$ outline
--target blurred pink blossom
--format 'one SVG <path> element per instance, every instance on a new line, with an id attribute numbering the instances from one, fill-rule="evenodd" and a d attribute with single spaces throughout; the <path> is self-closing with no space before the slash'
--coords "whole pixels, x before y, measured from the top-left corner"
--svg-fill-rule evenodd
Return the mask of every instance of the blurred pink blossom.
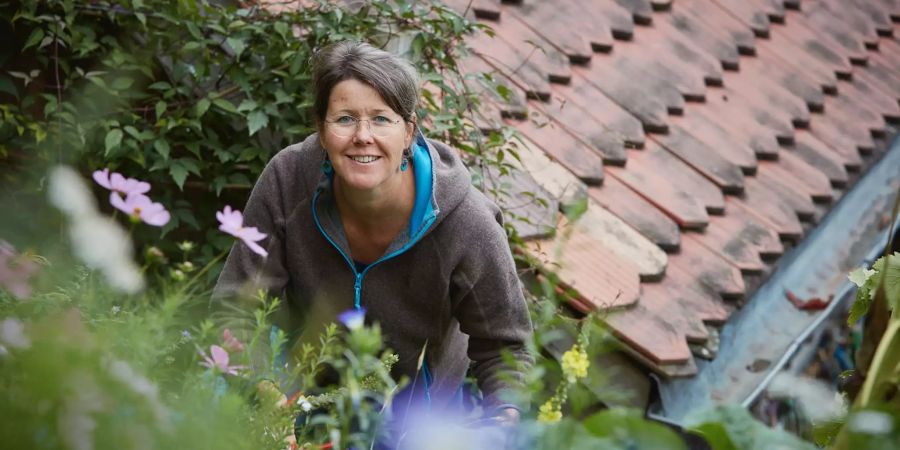
<path id="1" fill-rule="evenodd" d="M 0 240 L 0 287 L 6 290 L 18 299 L 23 299 L 28 297 L 31 292 L 31 288 L 27 281 L 39 268 L 38 264 L 24 256 L 17 254 L 14 247 L 5 241 Z"/>
<path id="2" fill-rule="evenodd" d="M 242 213 L 238 210 L 232 210 L 231 206 L 226 205 L 223 211 L 216 212 L 216 216 L 220 223 L 219 230 L 232 235 L 243 241 L 252 251 L 264 257 L 268 255 L 267 251 L 257 244 L 257 242 L 263 240 L 267 235 L 261 232 L 255 227 L 244 227 Z"/>
<path id="3" fill-rule="evenodd" d="M 230 359 L 227 351 L 223 348 L 217 345 L 212 345 L 210 348 L 211 357 L 202 352 L 201 353 L 204 359 L 200 364 L 211 369 L 217 370 L 223 374 L 238 375 L 240 370 L 246 369 L 246 366 L 233 366 L 229 364 Z"/>
<path id="4" fill-rule="evenodd" d="M 170 221 L 170 214 L 162 204 L 153 202 L 149 197 L 139 193 L 130 193 L 124 200 L 116 194 L 111 194 L 110 201 L 112 206 L 128 214 L 134 221 L 141 220 L 150 225 L 161 227 Z"/>
<path id="5" fill-rule="evenodd" d="M 223 345 L 225 349 L 232 353 L 238 353 L 244 350 L 244 346 L 232 333 L 229 329 L 225 329 L 223 333 Z"/>
<path id="6" fill-rule="evenodd" d="M 126 178 L 117 172 L 109 173 L 109 169 L 104 169 L 93 172 L 93 179 L 100 185 L 114 193 L 118 193 L 125 196 L 132 194 L 144 194 L 148 192 L 151 187 L 149 183 L 131 178 Z"/>

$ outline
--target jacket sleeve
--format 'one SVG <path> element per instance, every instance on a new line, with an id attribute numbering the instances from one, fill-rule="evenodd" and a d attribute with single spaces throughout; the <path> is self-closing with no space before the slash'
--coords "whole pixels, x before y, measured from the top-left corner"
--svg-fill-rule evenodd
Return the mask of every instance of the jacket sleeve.
<path id="1" fill-rule="evenodd" d="M 494 217 L 487 217 L 480 224 L 472 224 L 472 235 L 481 235 L 478 245 L 463 244 L 469 249 L 452 276 L 456 295 L 455 314 L 460 324 L 460 329 L 469 336 L 468 355 L 472 362 L 472 370 L 484 397 L 484 412 L 490 416 L 502 407 L 528 408 L 523 398 L 515 398 L 514 390 L 523 386 L 525 370 L 533 364 L 533 359 L 527 348 L 527 342 L 532 339 L 532 326 L 529 314 L 498 208 L 482 197 L 494 213 Z"/>
<path id="2" fill-rule="evenodd" d="M 282 151 L 270 160 L 254 186 L 243 212 L 243 226 L 248 227 L 256 227 L 263 233 L 269 235 L 259 244 L 269 252 L 266 258 L 255 253 L 240 240 L 236 240 L 231 249 L 213 292 L 213 303 L 237 301 L 255 295 L 258 289 L 265 289 L 272 295 L 283 298 L 283 291 L 288 282 L 283 241 L 286 215 L 284 195 L 286 187 L 288 167 L 288 151 Z"/>

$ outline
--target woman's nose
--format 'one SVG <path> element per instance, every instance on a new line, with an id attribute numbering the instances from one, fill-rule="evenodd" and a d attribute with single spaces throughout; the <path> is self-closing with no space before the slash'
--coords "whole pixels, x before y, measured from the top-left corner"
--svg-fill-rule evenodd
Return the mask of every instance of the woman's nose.
<path id="1" fill-rule="evenodd" d="M 355 139 L 360 142 L 371 142 L 373 138 L 370 121 L 368 120 L 358 120 L 354 136 Z"/>

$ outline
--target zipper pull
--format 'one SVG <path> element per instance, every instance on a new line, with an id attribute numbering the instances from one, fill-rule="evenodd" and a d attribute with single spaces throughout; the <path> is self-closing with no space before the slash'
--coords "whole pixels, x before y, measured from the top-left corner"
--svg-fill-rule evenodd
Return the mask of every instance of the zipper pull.
<path id="1" fill-rule="evenodd" d="M 355 286 L 354 284 L 355 294 L 354 306 L 357 310 L 360 308 L 361 296 L 361 288 L 362 274 L 357 274 L 356 277 Z"/>

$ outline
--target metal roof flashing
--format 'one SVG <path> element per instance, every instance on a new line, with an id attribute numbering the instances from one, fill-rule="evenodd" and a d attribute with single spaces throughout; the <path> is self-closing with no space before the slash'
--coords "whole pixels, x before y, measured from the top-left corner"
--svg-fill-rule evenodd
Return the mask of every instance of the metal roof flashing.
<path id="1" fill-rule="evenodd" d="M 679 425 L 690 411 L 727 403 L 739 403 L 748 408 L 765 388 L 772 377 L 782 370 L 802 343 L 832 313 L 845 310 L 847 298 L 853 298 L 854 286 L 846 279 L 849 271 L 876 258 L 887 244 L 890 230 L 884 223 L 883 215 L 890 212 L 900 188 L 900 139 L 896 134 L 887 151 L 823 219 L 818 227 L 798 246 L 782 257 L 775 272 L 756 292 L 743 308 L 734 314 L 722 330 L 719 352 L 714 360 L 708 361 L 697 358 L 698 374 L 693 377 L 662 380 L 659 385 L 659 401 L 649 407 L 648 413 L 652 418 Z M 802 299 L 834 296 L 827 309 L 810 312 L 797 309 L 786 297 L 786 289 Z"/>

